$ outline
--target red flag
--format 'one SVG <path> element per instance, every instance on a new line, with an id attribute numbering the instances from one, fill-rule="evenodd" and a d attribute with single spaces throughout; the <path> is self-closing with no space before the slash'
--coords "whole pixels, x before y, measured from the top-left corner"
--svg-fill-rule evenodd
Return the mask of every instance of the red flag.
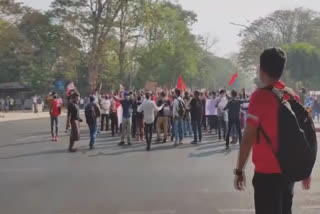
<path id="1" fill-rule="evenodd" d="M 181 90 L 186 90 L 186 88 L 185 84 L 182 79 L 182 77 L 180 74 L 179 79 L 177 84 L 177 88 Z"/>
<path id="2" fill-rule="evenodd" d="M 232 86 L 233 82 L 234 83 L 238 76 L 237 71 L 232 77 L 230 81 L 229 82 L 229 86 Z"/>

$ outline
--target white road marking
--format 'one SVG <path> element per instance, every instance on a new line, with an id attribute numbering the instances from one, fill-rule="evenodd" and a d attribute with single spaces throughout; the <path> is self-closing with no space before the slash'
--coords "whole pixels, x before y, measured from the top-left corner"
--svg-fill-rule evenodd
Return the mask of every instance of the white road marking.
<path id="1" fill-rule="evenodd" d="M 221 213 L 255 213 L 255 209 L 218 209 L 218 212 Z"/>
<path id="2" fill-rule="evenodd" d="M 312 206 L 302 206 L 301 209 L 320 209 L 320 206 L 319 205 L 316 205 Z"/>
<path id="3" fill-rule="evenodd" d="M 123 211 L 118 214 L 174 214 L 178 213 L 174 210 L 154 210 L 152 211 Z"/>
<path id="4" fill-rule="evenodd" d="M 39 137 L 37 136 L 32 136 L 28 137 L 22 138 L 16 140 L 16 142 L 21 142 L 32 139 Z"/>
<path id="5" fill-rule="evenodd" d="M 208 188 L 204 188 L 200 190 L 200 192 L 205 193 L 209 193 L 209 189 Z"/>

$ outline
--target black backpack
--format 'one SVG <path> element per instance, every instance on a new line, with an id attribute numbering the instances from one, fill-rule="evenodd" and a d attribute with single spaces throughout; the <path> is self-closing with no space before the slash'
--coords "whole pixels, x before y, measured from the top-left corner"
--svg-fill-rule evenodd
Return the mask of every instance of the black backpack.
<path id="1" fill-rule="evenodd" d="M 94 104 L 91 103 L 87 105 L 85 109 L 85 115 L 87 124 L 93 124 L 96 120 L 97 119 L 96 115 L 95 104 Z"/>
<path id="2" fill-rule="evenodd" d="M 316 160 L 317 152 L 317 139 L 314 124 L 312 118 L 309 113 L 295 98 L 292 89 L 286 87 L 283 91 L 275 88 L 264 88 L 267 90 L 271 90 L 279 102 L 278 121 L 278 136 L 279 148 L 278 152 L 275 152 L 270 139 L 260 124 L 257 135 L 257 141 L 259 144 L 260 132 L 271 147 L 278 161 L 283 174 L 286 175 L 289 180 L 294 182 L 303 180 L 310 177 Z M 284 95 L 290 96 L 290 100 L 283 100 Z"/>
<path id="3" fill-rule="evenodd" d="M 181 118 L 184 118 L 186 115 L 186 109 L 184 101 L 179 99 L 178 97 L 177 99 L 179 103 L 178 113 Z"/>

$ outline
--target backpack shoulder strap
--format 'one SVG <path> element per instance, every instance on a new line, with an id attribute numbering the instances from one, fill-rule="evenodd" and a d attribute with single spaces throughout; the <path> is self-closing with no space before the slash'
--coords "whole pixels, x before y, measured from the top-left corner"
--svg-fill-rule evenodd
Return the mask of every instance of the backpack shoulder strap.
<path id="1" fill-rule="evenodd" d="M 260 139 L 260 132 L 265 139 L 267 143 L 270 147 L 272 151 L 275 155 L 277 157 L 276 153 L 272 145 L 272 141 L 271 140 L 264 130 L 261 124 L 260 122 L 257 132 L 257 143 L 259 143 Z"/>
<path id="2" fill-rule="evenodd" d="M 285 89 L 278 89 L 272 86 L 270 86 L 262 89 L 267 90 L 268 90 L 272 92 L 272 94 L 276 97 L 280 104 L 281 103 L 282 103 L 284 99 L 283 98 L 285 94 L 289 95 L 290 97 L 290 99 L 295 99 L 295 94 L 294 92 L 291 88 L 287 87 L 283 88 Z"/>

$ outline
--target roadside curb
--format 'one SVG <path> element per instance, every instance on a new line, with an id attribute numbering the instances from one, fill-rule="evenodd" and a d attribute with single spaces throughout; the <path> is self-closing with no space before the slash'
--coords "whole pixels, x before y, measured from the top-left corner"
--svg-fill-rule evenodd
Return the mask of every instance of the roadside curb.
<path id="1" fill-rule="evenodd" d="M 51 116 L 48 113 L 44 114 L 43 112 L 42 114 L 32 115 L 16 115 L 12 117 L 13 116 L 1 115 L 0 116 L 0 123 L 7 122 L 15 121 L 26 120 L 39 119 L 48 118 Z M 62 113 L 61 116 L 65 116 L 66 114 L 67 113 Z"/>

